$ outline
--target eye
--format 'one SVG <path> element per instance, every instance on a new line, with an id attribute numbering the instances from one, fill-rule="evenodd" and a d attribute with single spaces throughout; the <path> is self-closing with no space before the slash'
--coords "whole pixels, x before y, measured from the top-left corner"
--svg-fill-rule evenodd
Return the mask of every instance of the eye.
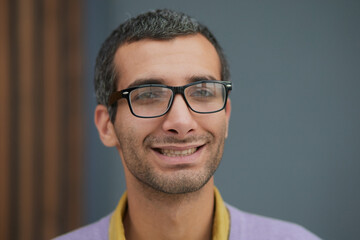
<path id="1" fill-rule="evenodd" d="M 169 96 L 168 92 L 160 88 L 140 88 L 131 92 L 131 101 L 132 103 L 141 104 L 149 104 L 153 103 L 157 101 L 163 101 L 168 99 L 169 98 L 168 94 Z"/>
<path id="2" fill-rule="evenodd" d="M 214 95 L 214 91 L 212 89 L 208 88 L 197 88 L 199 87 L 192 89 L 191 90 L 189 93 L 189 96 L 193 98 L 206 98 L 213 97 Z"/>
<path id="3" fill-rule="evenodd" d="M 158 92 L 150 91 L 148 92 L 143 92 L 137 95 L 136 98 L 137 99 L 147 99 L 156 98 L 160 97 L 160 94 Z"/>

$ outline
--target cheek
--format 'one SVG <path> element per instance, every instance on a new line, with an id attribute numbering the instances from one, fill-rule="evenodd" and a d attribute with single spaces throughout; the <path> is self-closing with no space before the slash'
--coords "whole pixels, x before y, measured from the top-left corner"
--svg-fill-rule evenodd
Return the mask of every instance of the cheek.
<path id="1" fill-rule="evenodd" d="M 222 112 L 206 115 L 205 113 L 202 117 L 200 121 L 201 126 L 207 131 L 211 133 L 217 138 L 226 138 L 227 134 L 227 119 L 224 112 L 222 110 Z"/>
<path id="2" fill-rule="evenodd" d="M 159 124 L 157 119 L 144 119 L 133 116 L 130 112 L 130 116 L 125 114 L 121 116 L 120 114 L 116 116 L 119 117 L 115 122 L 115 128 L 119 141 L 124 143 L 124 140 L 127 139 L 126 142 L 129 142 L 129 139 L 131 139 L 132 144 L 141 144 L 146 137 L 152 133 L 157 129 Z"/>

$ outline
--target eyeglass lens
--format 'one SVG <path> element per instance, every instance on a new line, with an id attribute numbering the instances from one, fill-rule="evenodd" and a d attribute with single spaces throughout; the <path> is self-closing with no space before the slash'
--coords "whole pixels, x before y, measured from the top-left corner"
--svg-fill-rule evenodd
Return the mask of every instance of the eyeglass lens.
<path id="1" fill-rule="evenodd" d="M 158 86 L 147 86 L 145 87 L 138 88 L 130 92 L 130 104 L 135 115 L 146 117 L 151 117 L 164 114 L 169 108 L 173 98 L 173 91 L 169 88 Z M 185 98 L 191 109 L 197 112 L 204 113 L 212 112 L 220 110 L 224 106 L 226 95 L 226 89 L 224 85 L 220 83 L 206 82 L 188 86 L 184 91 Z"/>

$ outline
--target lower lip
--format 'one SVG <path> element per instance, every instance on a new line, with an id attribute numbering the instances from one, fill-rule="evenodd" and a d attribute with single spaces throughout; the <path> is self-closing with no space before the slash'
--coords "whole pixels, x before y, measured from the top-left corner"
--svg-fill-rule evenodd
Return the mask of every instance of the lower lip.
<path id="1" fill-rule="evenodd" d="M 201 152 L 203 151 L 204 146 L 203 146 L 199 148 L 195 151 L 195 152 L 189 155 L 183 156 L 178 156 L 174 157 L 168 156 L 162 154 L 157 151 L 153 150 L 153 151 L 157 156 L 159 160 L 159 164 L 163 166 L 172 166 L 174 167 L 178 165 L 193 165 L 197 163 L 199 161 Z"/>

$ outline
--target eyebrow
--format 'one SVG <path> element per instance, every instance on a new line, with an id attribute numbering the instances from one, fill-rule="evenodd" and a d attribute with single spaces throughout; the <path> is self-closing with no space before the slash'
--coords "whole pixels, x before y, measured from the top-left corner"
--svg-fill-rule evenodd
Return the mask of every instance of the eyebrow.
<path id="1" fill-rule="evenodd" d="M 146 84 L 161 84 L 166 85 L 165 82 L 166 81 L 162 78 L 140 78 L 131 83 L 127 88 L 135 87 L 138 86 Z M 187 84 L 203 80 L 219 80 L 214 77 L 210 75 L 194 75 L 187 78 Z"/>
<path id="2" fill-rule="evenodd" d="M 135 87 L 140 85 L 149 84 L 164 84 L 164 80 L 160 78 L 146 78 L 142 79 L 138 79 L 131 83 L 127 88 Z"/>
<path id="3" fill-rule="evenodd" d="M 220 80 L 218 79 L 217 79 L 214 77 L 210 75 L 203 75 L 197 76 L 199 75 L 193 75 L 195 76 L 191 76 L 188 81 L 190 83 L 199 81 L 204 80 Z"/>

